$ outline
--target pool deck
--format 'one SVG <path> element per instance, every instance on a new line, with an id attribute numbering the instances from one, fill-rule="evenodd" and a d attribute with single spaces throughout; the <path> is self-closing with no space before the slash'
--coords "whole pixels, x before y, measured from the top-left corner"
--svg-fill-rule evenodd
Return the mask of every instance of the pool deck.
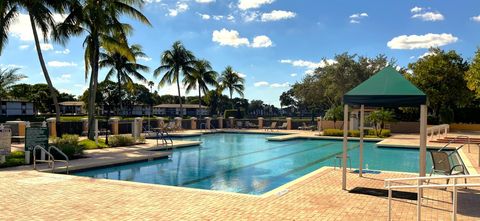
<path id="1" fill-rule="evenodd" d="M 271 194 L 264 196 L 258 196 L 158 185 L 121 181 L 90 178 L 30 171 L 9 171 L 0 173 L 0 196 L 2 200 L 0 204 L 0 220 L 387 220 L 387 198 L 349 193 L 341 189 L 341 171 L 325 167 L 297 181 L 279 194 Z M 451 212 L 451 190 L 425 190 L 422 211 L 422 220 L 450 220 Z M 459 201 L 458 220 L 480 220 L 480 189 L 461 189 L 459 193 Z M 348 173 L 348 190 L 357 187 L 383 188 L 385 178 L 407 177 L 412 175 L 396 173 L 367 174 L 362 179 L 356 174 Z M 394 199 L 393 204 L 393 220 L 414 220 L 416 216 L 416 200 Z"/>
<path id="2" fill-rule="evenodd" d="M 341 171 L 325 167 L 260 196 L 140 183 L 73 176 L 32 171 L 30 165 L 0 170 L 0 211 L 0 220 L 155 220 L 387 220 L 387 198 L 349 193 L 341 189 Z M 71 160 L 71 170 L 166 157 L 170 155 L 169 151 L 150 151 L 157 148 L 156 141 L 147 139 L 146 144 L 129 147 L 111 148 L 85 151 L 87 158 Z M 430 190 L 425 190 L 422 211 L 422 220 L 450 220 L 451 212 L 451 190 Z M 467 190 L 459 190 L 459 201 L 458 220 L 480 220 L 480 188 L 471 188 Z M 358 187 L 365 187 L 383 189 L 384 179 L 415 176 L 415 174 L 384 172 L 380 174 L 368 174 L 361 178 L 357 174 L 349 173 L 347 189 Z M 315 139 L 332 139 L 327 137 L 318 137 L 318 131 L 282 131 L 266 132 L 262 130 L 224 130 L 229 132 L 270 133 L 274 137 L 280 136 L 279 141 L 298 138 Z M 393 220 L 414 220 L 416 216 L 416 200 L 395 199 L 393 203 Z M 392 146 L 418 148 L 418 135 L 395 135 L 380 142 Z M 471 168 L 480 172 L 478 165 L 478 147 L 472 145 L 470 152 L 462 150 L 462 158 L 467 158 Z M 177 148 L 200 144 L 194 141 L 173 141 Z M 186 136 L 197 136 L 205 131 L 187 131 L 180 132 Z M 429 141 L 428 147 L 443 146 Z"/>

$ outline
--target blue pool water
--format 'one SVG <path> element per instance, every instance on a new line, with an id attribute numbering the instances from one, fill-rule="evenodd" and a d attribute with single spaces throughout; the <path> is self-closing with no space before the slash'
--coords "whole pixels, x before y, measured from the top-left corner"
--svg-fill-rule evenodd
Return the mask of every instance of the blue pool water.
<path id="1" fill-rule="evenodd" d="M 334 140 L 308 140 L 302 139 L 280 142 L 267 141 L 265 138 L 273 135 L 249 134 L 219 133 L 184 139 L 189 140 L 199 140 L 203 142 L 201 146 L 178 149 L 173 150 L 172 159 L 163 159 L 95 169 L 75 173 L 75 175 L 91 177 L 130 181 L 224 191 L 252 194 L 262 194 L 318 169 L 323 166 L 335 166 L 335 156 L 342 154 L 342 142 Z M 418 172 L 419 150 L 387 148 L 377 148 L 375 143 L 366 142 L 364 146 L 364 167 L 368 163 L 368 169 L 389 171 Z M 349 155 L 354 168 L 358 168 L 359 142 L 349 141 Z M 430 168 L 430 159 L 427 159 L 427 168 Z"/>

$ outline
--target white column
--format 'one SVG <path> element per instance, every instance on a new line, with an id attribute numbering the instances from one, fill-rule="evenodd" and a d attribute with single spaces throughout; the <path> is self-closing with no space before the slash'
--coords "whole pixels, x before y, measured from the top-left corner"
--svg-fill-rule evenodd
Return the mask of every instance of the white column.
<path id="1" fill-rule="evenodd" d="M 342 190 L 346 190 L 347 178 L 346 176 L 347 174 L 347 155 L 348 147 L 347 149 L 348 143 L 348 119 L 349 115 L 348 112 L 348 106 L 346 103 L 344 106 L 344 113 L 343 136 L 344 134 L 343 141 L 343 146 L 342 165 Z"/>
<path id="2" fill-rule="evenodd" d="M 98 146 L 98 138 L 99 134 L 98 127 L 98 119 L 95 119 L 95 128 L 94 126 L 95 134 L 95 141 Z"/>
<path id="3" fill-rule="evenodd" d="M 364 138 L 364 105 L 361 105 L 360 114 L 360 133 L 359 150 L 360 154 L 359 165 L 359 176 L 362 177 L 363 169 L 363 162 L 364 158 L 363 156 Z"/>
<path id="4" fill-rule="evenodd" d="M 425 105 L 421 105 L 420 108 L 420 149 L 419 176 L 423 178 L 426 174 L 426 157 L 427 137 L 427 106 Z"/>

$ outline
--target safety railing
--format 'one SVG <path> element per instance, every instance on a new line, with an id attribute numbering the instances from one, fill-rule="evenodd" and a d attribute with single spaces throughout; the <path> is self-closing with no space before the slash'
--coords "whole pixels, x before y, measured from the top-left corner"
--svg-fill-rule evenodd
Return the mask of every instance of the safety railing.
<path id="1" fill-rule="evenodd" d="M 53 173 L 55 170 L 55 162 L 62 162 L 66 164 L 66 172 L 68 175 L 69 169 L 69 162 L 68 158 L 62 151 L 57 148 L 53 146 L 49 146 L 48 151 L 40 145 L 36 145 L 33 150 L 33 167 L 36 171 L 37 167 L 37 162 L 40 162 L 47 163 L 49 168 L 51 168 Z M 65 157 L 65 160 L 55 160 L 55 159 L 52 153 L 50 152 L 52 148 Z M 40 154 L 44 153 L 49 157 L 46 159 L 42 159 L 38 160 L 37 157 L 37 150 L 41 150 Z"/>
<path id="2" fill-rule="evenodd" d="M 467 184 L 467 179 L 479 179 L 480 175 L 458 175 L 454 176 L 444 176 L 422 177 L 403 178 L 387 179 L 385 181 L 385 187 L 388 191 L 388 220 L 392 220 L 392 193 L 393 189 L 417 189 L 417 220 L 420 221 L 421 219 L 421 208 L 422 204 L 421 202 L 423 190 L 428 188 L 432 189 L 437 188 L 446 188 L 451 187 L 453 188 L 452 197 L 452 220 L 457 220 L 458 198 L 457 189 L 460 187 L 468 188 L 466 187 L 480 187 L 480 182 L 475 183 L 469 182 Z M 452 183 L 440 184 L 425 183 L 425 181 L 429 181 L 431 180 L 452 180 Z M 413 184 L 409 184 L 391 185 L 403 181 L 417 181 Z M 456 179 L 464 179 L 465 183 L 458 183 Z"/>
<path id="3" fill-rule="evenodd" d="M 449 131 L 449 124 L 442 124 L 440 125 L 432 126 L 427 128 L 427 138 L 428 136 L 430 140 L 434 138 L 436 134 L 439 138 L 440 137 L 443 135 L 444 137 L 447 136 L 447 135 Z"/>

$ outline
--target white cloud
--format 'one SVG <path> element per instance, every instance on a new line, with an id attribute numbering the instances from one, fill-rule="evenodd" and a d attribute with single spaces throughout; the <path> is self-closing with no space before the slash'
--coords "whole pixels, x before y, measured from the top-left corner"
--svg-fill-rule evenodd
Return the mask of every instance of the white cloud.
<path id="1" fill-rule="evenodd" d="M 216 1 L 214 0 L 194 0 L 198 3 L 207 4 L 208 3 L 212 3 Z"/>
<path id="2" fill-rule="evenodd" d="M 262 14 L 261 19 L 261 21 L 265 22 L 272 21 L 276 21 L 280 20 L 293 18 L 296 17 L 296 13 L 289 11 L 278 10 L 274 10 L 271 12 Z"/>
<path id="3" fill-rule="evenodd" d="M 288 82 L 284 82 L 286 83 L 274 83 L 270 85 L 270 87 L 275 88 L 280 88 L 289 87 L 290 85 L 290 83 Z"/>
<path id="4" fill-rule="evenodd" d="M 256 36 L 253 40 L 251 47 L 256 48 L 260 48 L 271 47 L 273 44 L 269 37 L 265 36 L 266 35 L 262 35 L 260 36 Z"/>
<path id="5" fill-rule="evenodd" d="M 8 69 L 12 68 L 16 68 L 21 69 L 26 67 L 27 66 L 12 64 L 0 64 L 0 68 L 10 68 Z"/>
<path id="6" fill-rule="evenodd" d="M 212 17 L 211 16 L 207 14 L 197 13 L 203 20 L 208 20 Z"/>
<path id="7" fill-rule="evenodd" d="M 229 46 L 238 47 L 243 45 L 248 46 L 250 43 L 248 39 L 246 38 L 240 37 L 240 35 L 238 31 L 234 30 L 228 30 L 224 28 L 223 29 L 219 31 L 217 30 L 213 31 L 212 37 L 212 41 L 218 43 L 223 46 Z"/>
<path id="8" fill-rule="evenodd" d="M 243 78 L 246 78 L 248 76 L 245 74 L 241 73 L 237 73 L 238 75 L 239 76 Z"/>
<path id="9" fill-rule="evenodd" d="M 429 51 L 427 52 L 426 52 L 418 57 L 419 59 L 432 55 L 436 54 L 434 53 Z"/>
<path id="10" fill-rule="evenodd" d="M 160 0 L 145 0 L 145 3 L 149 4 L 150 3 L 159 3 L 162 1 Z"/>
<path id="11" fill-rule="evenodd" d="M 67 83 L 71 82 L 71 75 L 69 74 L 63 74 L 59 77 L 57 77 L 52 80 L 56 83 Z"/>
<path id="12" fill-rule="evenodd" d="M 55 51 L 56 54 L 65 54 L 66 55 L 70 53 L 70 50 L 69 49 L 65 49 L 61 51 Z"/>
<path id="13" fill-rule="evenodd" d="M 299 59 L 300 60 L 282 59 L 284 60 L 280 60 L 280 63 L 290 64 L 295 67 L 307 68 L 306 69 L 305 74 L 309 75 L 313 74 L 313 73 L 315 69 L 320 67 L 321 68 L 325 67 L 325 66 L 337 63 L 336 61 L 332 59 L 328 59 L 317 62 L 308 61 Z"/>
<path id="14" fill-rule="evenodd" d="M 366 17 L 368 17 L 368 14 L 364 12 L 363 13 L 359 13 L 353 14 L 349 16 L 350 20 L 350 23 L 355 24 L 361 23 L 360 22 L 360 20 Z"/>
<path id="15" fill-rule="evenodd" d="M 296 77 L 297 75 L 297 73 L 293 73 L 289 75 L 292 77 Z"/>
<path id="16" fill-rule="evenodd" d="M 441 14 L 437 12 L 426 12 L 424 13 L 416 14 L 411 17 L 414 18 L 418 18 L 424 21 L 439 21 L 444 20 L 444 16 Z"/>
<path id="17" fill-rule="evenodd" d="M 42 51 L 47 51 L 52 50 L 54 49 L 52 44 L 46 43 L 40 43 L 40 47 Z"/>
<path id="18" fill-rule="evenodd" d="M 246 12 L 242 14 L 243 20 L 246 22 L 251 22 L 256 20 L 256 19 L 259 15 L 259 13 L 257 12 Z"/>
<path id="19" fill-rule="evenodd" d="M 145 57 L 138 57 L 135 59 L 140 60 L 147 62 L 151 61 L 153 59 L 147 56 Z"/>
<path id="20" fill-rule="evenodd" d="M 244 37 L 240 37 L 240 35 L 238 31 L 234 30 L 228 30 L 224 28 L 221 30 L 217 30 L 213 31 L 212 36 L 212 41 L 218 43 L 222 46 L 230 46 L 235 47 L 246 46 L 254 48 L 262 48 L 269 47 L 273 46 L 273 44 L 269 37 L 264 35 L 257 36 L 253 38 L 252 43 L 250 43 L 249 39 Z"/>
<path id="21" fill-rule="evenodd" d="M 225 18 L 230 21 L 235 21 L 235 17 L 233 15 L 230 14 Z"/>
<path id="22" fill-rule="evenodd" d="M 29 45 L 20 45 L 19 48 L 21 50 L 25 50 L 29 48 L 31 46 Z"/>
<path id="23" fill-rule="evenodd" d="M 220 15 L 214 15 L 213 18 L 215 20 L 220 20 L 224 18 L 224 16 Z"/>
<path id="24" fill-rule="evenodd" d="M 238 7 L 239 9 L 244 10 L 253 9 L 258 8 L 265 4 L 270 4 L 274 2 L 276 0 L 239 0 Z"/>
<path id="25" fill-rule="evenodd" d="M 392 49 L 418 49 L 423 48 L 438 47 L 453 43 L 455 43 L 459 39 L 451 34 L 444 33 L 442 34 L 435 34 L 430 33 L 423 35 L 404 35 L 395 37 L 387 43 L 387 46 Z"/>
<path id="26" fill-rule="evenodd" d="M 68 67 L 77 66 L 77 64 L 73 62 L 69 62 L 57 61 L 49 61 L 47 64 L 48 66 L 53 67 Z"/>
<path id="27" fill-rule="evenodd" d="M 257 87 L 269 86 L 269 83 L 265 81 L 258 81 L 260 82 L 256 82 L 255 81 L 254 86 Z"/>
<path id="28" fill-rule="evenodd" d="M 177 2 L 176 7 L 173 9 L 168 9 L 169 13 L 168 12 L 168 16 L 175 17 L 179 14 L 187 11 L 189 8 L 188 4 L 184 2 Z"/>
<path id="29" fill-rule="evenodd" d="M 11 25 L 9 31 L 10 35 L 19 39 L 22 41 L 33 41 L 34 39 L 33 33 L 31 28 L 31 24 L 29 19 L 29 15 L 21 13 L 16 16 L 16 18 Z M 57 22 L 62 21 L 65 17 L 65 15 L 59 14 L 53 14 L 53 17 L 56 23 Z M 37 30 L 40 41 L 44 41 L 43 36 L 43 34 L 41 34 L 41 30 L 37 27 Z"/>
<path id="30" fill-rule="evenodd" d="M 412 14 L 413 13 L 418 13 L 422 11 L 423 9 L 423 8 L 416 6 L 410 10 Z"/>
<path id="31" fill-rule="evenodd" d="M 427 8 L 423 8 L 415 6 L 415 7 L 410 10 L 413 15 L 412 14 L 412 18 L 420 19 L 424 21 L 439 21 L 444 20 L 444 16 L 441 13 L 437 12 L 429 11 L 431 10 Z"/>
<path id="32" fill-rule="evenodd" d="M 472 20 L 476 22 L 480 22 L 480 15 L 476 16 L 471 17 L 471 21 Z"/>

